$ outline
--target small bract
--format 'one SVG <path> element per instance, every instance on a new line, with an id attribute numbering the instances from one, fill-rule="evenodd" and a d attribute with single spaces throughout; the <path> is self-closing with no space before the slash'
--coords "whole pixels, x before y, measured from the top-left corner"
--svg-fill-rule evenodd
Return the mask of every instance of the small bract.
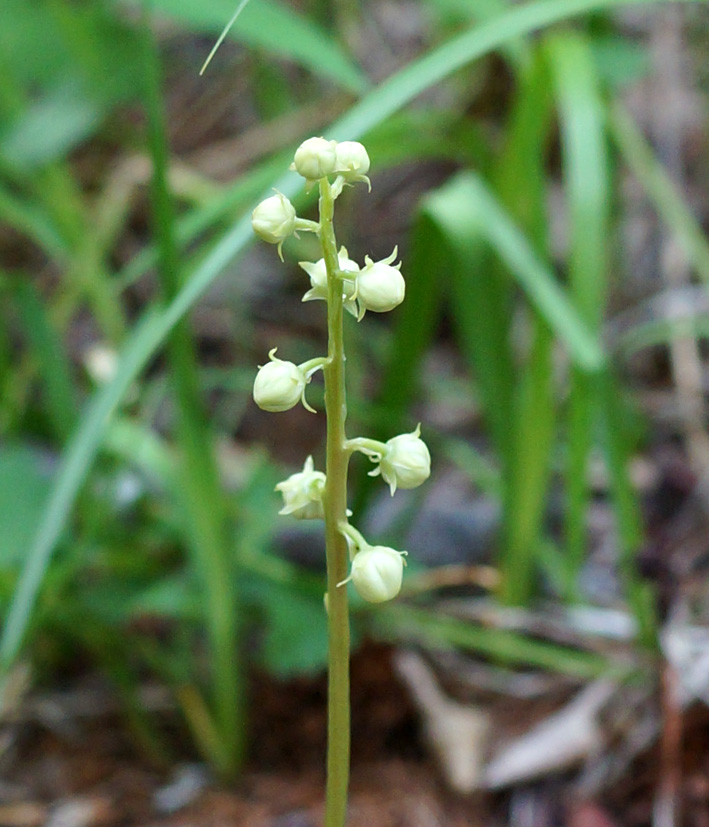
<path id="1" fill-rule="evenodd" d="M 370 546 L 356 553 L 352 563 L 351 578 L 355 588 L 360 596 L 368 602 L 377 603 L 384 602 L 392 599 L 400 592 L 402 581 L 405 552 L 400 552 L 386 546 Z"/>
<path id="2" fill-rule="evenodd" d="M 430 476 L 431 460 L 429 451 L 425 443 L 420 437 L 420 424 L 414 432 L 397 436 L 385 442 L 386 448 L 376 470 L 370 473 L 375 476 L 378 472 L 390 487 L 391 495 L 395 493 L 397 487 L 403 489 L 411 489 L 419 486 Z"/>
<path id="3" fill-rule="evenodd" d="M 374 263 L 370 257 L 365 257 L 366 266 L 357 274 L 355 296 L 359 304 L 358 320 L 362 319 L 367 310 L 378 312 L 387 312 L 395 308 L 404 300 L 405 292 L 405 281 L 399 270 L 401 264 L 391 266 L 397 255 L 397 247 L 392 254 L 383 260 Z"/>
<path id="4" fill-rule="evenodd" d="M 255 233 L 263 240 L 272 244 L 280 244 L 294 232 L 296 224 L 296 213 L 295 209 L 287 197 L 278 191 L 276 194 L 264 200 L 252 212 L 252 227 Z"/>
<path id="5" fill-rule="evenodd" d="M 326 264 L 323 257 L 316 262 L 299 262 L 299 266 L 310 276 L 311 288 L 304 295 L 302 301 L 321 300 L 328 300 L 328 285 Z M 345 302 L 345 307 L 352 315 L 357 316 L 356 303 L 351 299 L 355 289 L 354 280 L 342 278 L 343 297 Z M 350 272 L 354 274 L 359 271 L 359 265 L 353 260 L 349 258 L 347 249 L 343 245 L 338 254 L 338 267 L 343 272 Z"/>
<path id="6" fill-rule="evenodd" d="M 307 378 L 304 372 L 294 363 L 275 358 L 275 347 L 269 354 L 269 362 L 260 367 L 254 382 L 253 395 L 255 402 L 261 409 L 271 412 L 277 412 L 289 410 L 302 400 L 305 405 L 304 394 Z"/>
<path id="7" fill-rule="evenodd" d="M 278 514 L 285 515 L 290 515 L 298 519 L 311 519 L 324 518 L 323 502 L 322 498 L 326 483 L 326 477 L 324 473 L 314 470 L 314 463 L 311 455 L 306 460 L 302 471 L 294 474 L 276 485 L 275 489 L 283 494 L 284 505 Z"/>
<path id="8" fill-rule="evenodd" d="M 293 168 L 308 181 L 316 181 L 334 173 L 337 165 L 337 156 L 336 152 L 337 142 L 327 140 L 321 137 L 312 137 L 303 142 L 296 151 L 294 158 Z"/>

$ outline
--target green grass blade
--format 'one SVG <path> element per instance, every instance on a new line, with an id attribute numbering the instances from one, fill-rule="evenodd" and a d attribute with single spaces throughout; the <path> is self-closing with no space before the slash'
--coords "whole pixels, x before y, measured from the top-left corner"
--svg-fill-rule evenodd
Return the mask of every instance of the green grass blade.
<path id="1" fill-rule="evenodd" d="M 552 361 L 554 341 L 549 325 L 541 314 L 532 312 L 530 334 L 531 346 L 523 369 L 518 372 L 519 378 L 514 407 L 510 414 L 511 450 L 507 465 L 507 483 L 503 500 L 504 511 L 500 563 L 501 576 L 500 596 L 505 603 L 526 605 L 533 592 L 541 539 L 551 461 L 555 414 Z M 495 172 L 498 194 L 512 216 L 521 226 L 542 260 L 547 260 L 548 230 L 547 224 L 546 153 L 551 107 L 550 84 L 542 52 L 538 48 L 528 70 L 520 72 L 520 82 L 506 131 L 508 140 Z M 509 275 L 498 263 L 495 270 L 498 282 L 509 281 Z"/>
<path id="2" fill-rule="evenodd" d="M 526 238 L 480 178 L 473 174 L 464 173 L 459 175 L 432 197 L 428 199 L 427 210 L 450 232 L 460 234 L 473 232 L 484 237 L 518 282 L 532 304 L 567 347 L 572 360 L 580 369 L 591 372 L 597 371 L 604 365 L 605 355 L 597 337 L 591 333 L 550 271 L 539 259 Z"/>
<path id="3" fill-rule="evenodd" d="M 283 3 L 272 0 L 257 0 L 245 6 L 228 36 L 254 47 L 264 49 L 272 55 L 278 55 L 298 61 L 303 66 L 354 93 L 362 93 L 369 85 L 362 72 L 325 31 Z M 233 15 L 238 4 L 235 0 L 155 0 L 155 10 L 185 23 L 194 29 L 200 29 L 218 34 L 223 30 L 225 24 Z"/>
<path id="4" fill-rule="evenodd" d="M 172 328 L 189 310 L 210 285 L 245 247 L 252 237 L 249 217 L 244 217 L 218 243 L 196 269 L 170 305 L 158 312 L 148 311 L 124 345 L 115 378 L 98 391 L 66 450 L 62 464 L 32 545 L 0 639 L 0 664 L 7 668 L 19 651 L 46 568 L 103 437 L 108 420 L 139 373 L 161 346 Z M 519 36 L 531 33 L 545 26 L 590 11 L 642 2 L 646 0 L 540 0 L 516 8 L 494 20 L 449 41 L 394 75 L 366 96 L 328 130 L 330 136 L 338 140 L 356 139 L 410 102 L 418 95 L 456 70 Z M 286 175 L 273 183 L 285 194 L 292 197 L 301 188 L 296 176 Z"/>
<path id="5" fill-rule="evenodd" d="M 675 340 L 691 338 L 698 339 L 709 339 L 709 315 L 705 312 L 698 312 L 696 308 L 686 306 L 683 310 L 683 314 L 678 318 L 659 318 L 637 324 L 620 335 L 617 345 L 617 350 L 626 358 L 643 349 L 659 345 L 665 345 Z"/>
<path id="6" fill-rule="evenodd" d="M 436 247 L 447 251 L 452 315 L 459 346 L 471 367 L 480 397 L 482 409 L 503 467 L 507 466 L 511 452 L 510 419 L 513 401 L 515 374 L 507 331 L 509 323 L 509 306 L 506 293 L 495 279 L 490 277 L 486 235 L 475 209 L 471 207 L 466 186 L 468 176 L 460 176 L 425 198 L 423 211 L 437 227 L 442 240 Z"/>
<path id="7" fill-rule="evenodd" d="M 212 761 L 223 778 L 233 777 L 240 769 L 245 750 L 244 679 L 239 658 L 238 631 L 240 627 L 230 544 L 228 538 L 226 499 L 219 478 L 212 436 L 200 394 L 196 348 L 187 319 L 182 319 L 172 330 L 167 342 L 170 372 L 173 380 L 177 409 L 180 467 L 179 483 L 184 492 L 185 524 L 196 567 L 204 588 L 204 616 L 210 644 L 210 663 L 215 719 L 221 739 L 218 752 L 212 755 Z M 163 293 L 168 301 L 174 298 L 181 286 L 181 268 L 175 233 L 175 210 L 167 179 L 168 149 L 162 102 L 162 75 L 157 46 L 150 31 L 147 10 L 150 0 L 146 0 L 144 22 L 144 65 L 146 81 L 145 105 L 148 117 L 149 146 L 153 165 L 152 198 L 155 229 L 159 253 L 158 272 Z"/>
<path id="8" fill-rule="evenodd" d="M 620 103 L 615 103 L 610 114 L 610 129 L 611 135 L 622 156 L 645 189 L 659 215 L 682 246 L 685 254 L 705 284 L 709 284 L 709 242 L 698 221 L 681 196 L 671 178 L 655 155 L 630 115 Z"/>
<path id="9" fill-rule="evenodd" d="M 53 550 L 62 535 L 68 516 L 104 435 L 109 420 L 136 377 L 149 360 L 156 346 L 163 340 L 166 333 L 161 314 L 151 310 L 143 318 L 124 349 L 116 376 L 97 393 L 68 446 L 31 546 L 4 625 L 0 647 L 0 665 L 6 669 L 17 655 L 27 628 L 39 589 Z"/>
<path id="10" fill-rule="evenodd" d="M 629 604 L 638 623 L 640 640 L 650 649 L 656 648 L 658 627 L 657 606 L 653 584 L 643 581 L 636 567 L 636 556 L 643 542 L 643 526 L 637 498 L 629 475 L 627 427 L 621 415 L 622 394 L 615 377 L 607 370 L 599 379 L 599 389 L 602 400 L 603 432 L 604 446 L 610 477 L 611 494 L 613 499 L 620 549 L 619 572 L 625 587 Z"/>
<path id="11" fill-rule="evenodd" d="M 12 280 L 13 293 L 24 331 L 36 357 L 46 394 L 46 408 L 56 436 L 62 442 L 69 437 L 77 419 L 78 411 L 77 401 L 71 374 L 71 367 L 60 338 L 52 326 L 35 284 L 26 275 Z"/>
<path id="12" fill-rule="evenodd" d="M 606 302 L 607 284 L 609 188 L 605 130 L 605 113 L 592 54 L 586 42 L 580 35 L 566 33 L 548 38 L 547 49 L 559 111 L 565 191 L 570 230 L 569 271 L 569 292 L 579 315 L 594 334 L 599 336 Z M 570 388 L 566 478 L 567 493 L 565 555 L 567 564 L 566 593 L 569 598 L 577 596 L 578 576 L 587 549 L 587 516 L 590 494 L 588 479 L 588 465 L 594 436 L 593 428 L 598 412 L 598 389 L 594 379 L 576 368 L 572 372 Z"/>
<path id="13" fill-rule="evenodd" d="M 434 647 L 454 645 L 506 664 L 530 666 L 586 679 L 602 676 L 626 676 L 632 671 L 632 665 L 613 661 L 598 654 L 531 638 L 512 631 L 487 627 L 422 609 L 401 605 L 388 605 L 372 615 L 372 620 L 378 632 L 384 637 L 423 642 Z"/>
<path id="14" fill-rule="evenodd" d="M 504 14 L 459 35 L 398 72 L 370 93 L 359 103 L 352 107 L 346 115 L 335 123 L 328 132 L 329 137 L 339 140 L 350 139 L 362 135 L 424 91 L 473 61 L 498 49 L 521 35 L 526 35 L 558 22 L 591 12 L 618 7 L 647 4 L 647 0 L 539 0 L 516 6 Z M 701 3 L 705 0 L 671 0 L 671 2 Z"/>
<path id="15" fill-rule="evenodd" d="M 503 602 L 512 605 L 527 605 L 534 593 L 536 573 L 540 559 L 541 536 L 546 509 L 555 421 L 555 412 L 553 388 L 553 335 L 545 321 L 537 317 L 534 327 L 534 338 L 520 386 L 516 409 L 512 458 L 504 503 L 503 544 L 500 557 L 501 580 L 500 597 Z"/>
<path id="16" fill-rule="evenodd" d="M 490 21 L 509 9 L 508 0 L 428 0 L 431 5 L 466 20 L 478 22 Z M 501 50 L 513 69 L 520 72 L 530 65 L 532 58 L 532 46 L 521 37 L 504 45 Z"/>
<path id="17" fill-rule="evenodd" d="M 466 440 L 447 436 L 443 437 L 439 436 L 437 454 L 442 455 L 466 475 L 472 484 L 478 487 L 483 494 L 493 498 L 502 499 L 504 490 L 502 477 L 498 468 L 491 464 L 489 460 Z"/>
<path id="18" fill-rule="evenodd" d="M 50 259 L 59 262 L 66 262 L 69 256 L 69 246 L 56 227 L 37 204 L 25 201 L 10 192 L 4 187 L 0 185 L 0 219 L 5 223 L 38 245 Z"/>
<path id="19" fill-rule="evenodd" d="M 440 249 L 436 226 L 424 215 L 418 216 L 412 232 L 411 245 L 405 268 L 407 282 L 406 301 L 399 311 L 395 326 L 392 346 L 387 358 L 387 366 L 383 375 L 382 390 L 375 402 L 385 421 L 381 424 L 393 433 L 398 432 L 403 424 L 405 413 L 411 401 L 416 396 L 421 361 L 429 346 L 438 322 L 442 295 L 442 280 L 438 274 L 446 272 L 452 264 L 446 259 L 445 250 Z"/>

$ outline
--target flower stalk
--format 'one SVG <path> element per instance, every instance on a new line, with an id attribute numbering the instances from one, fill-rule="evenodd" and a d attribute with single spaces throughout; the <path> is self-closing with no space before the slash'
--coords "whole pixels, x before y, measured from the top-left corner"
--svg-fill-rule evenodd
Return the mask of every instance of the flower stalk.
<path id="1" fill-rule="evenodd" d="M 347 589 L 337 587 L 347 576 L 349 558 L 346 540 L 339 530 L 339 523 L 347 521 L 347 472 L 349 455 L 346 449 L 345 427 L 347 411 L 346 403 L 343 316 L 344 306 L 333 220 L 334 216 L 334 202 L 327 178 L 320 180 L 320 237 L 328 278 L 328 362 L 323 369 L 325 385 L 325 407 L 327 417 L 325 511 L 329 645 L 328 690 L 328 740 L 325 827 L 340 827 L 346 823 L 346 815 L 350 752 L 349 662 L 350 639 Z"/>
<path id="2" fill-rule="evenodd" d="M 279 257 L 285 240 L 299 231 L 314 231 L 320 242 L 323 257 L 316 262 L 299 262 L 312 283 L 302 300 L 327 300 L 328 356 L 317 357 L 299 365 L 275 358 L 275 348 L 269 354 L 269 362 L 260 368 L 254 383 L 254 400 L 264 411 L 286 411 L 300 403 L 312 411 L 305 398 L 305 388 L 315 370 L 323 369 L 327 420 L 326 473 L 316 471 L 312 457 L 308 457 L 302 469 L 276 486 L 285 500 L 280 513 L 303 519 L 325 519 L 327 579 L 326 604 L 329 639 L 328 687 L 328 740 L 325 827 L 342 827 L 346 824 L 350 753 L 350 701 L 349 678 L 350 638 L 347 583 L 351 582 L 362 598 L 375 604 L 393 599 L 400 591 L 406 552 L 369 544 L 358 530 L 348 522 L 347 477 L 349 458 L 358 450 L 378 465 L 371 474 L 380 475 L 392 490 L 417 487 L 430 475 L 430 456 L 418 429 L 383 443 L 363 437 L 348 441 L 345 428 L 347 415 L 343 318 L 345 310 L 360 322 L 367 310 L 379 313 L 391 310 L 404 300 L 405 284 L 399 265 L 392 266 L 398 251 L 378 263 L 366 256 L 363 269 L 350 257 L 345 247 L 338 250 L 334 226 L 334 204 L 345 186 L 360 182 L 368 185 L 369 156 L 361 143 L 309 138 L 298 148 L 292 168 L 306 180 L 306 187 L 319 186 L 319 222 L 298 218 L 290 202 L 279 193 L 265 200 L 253 211 L 253 230 L 266 242 L 277 245 Z"/>

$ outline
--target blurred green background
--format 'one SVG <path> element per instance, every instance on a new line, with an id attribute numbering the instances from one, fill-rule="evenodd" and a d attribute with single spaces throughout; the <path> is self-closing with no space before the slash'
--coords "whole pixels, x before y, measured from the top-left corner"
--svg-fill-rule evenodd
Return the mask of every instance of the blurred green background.
<path id="1" fill-rule="evenodd" d="M 287 166 L 298 142 L 313 135 L 364 141 L 372 161 L 373 193 L 350 190 L 338 201 L 338 239 L 354 258 L 383 257 L 399 244 L 408 299 L 394 314 L 347 325 L 351 433 L 387 438 L 420 422 L 435 463 L 432 485 L 394 505 L 354 462 L 351 501 L 360 522 L 411 553 L 402 599 L 376 611 L 354 602 L 354 635 L 470 650 L 505 669 L 536 668 L 574 675 L 627 674 L 652 660 L 658 629 L 658 583 L 643 578 L 635 562 L 647 536 L 642 459 L 663 439 L 681 445 L 688 467 L 699 475 L 707 462 L 701 386 L 681 366 L 701 370 L 708 309 L 702 284 L 709 279 L 706 112 L 706 5 L 599 0 L 421 0 L 384 4 L 351 0 L 251 0 L 202 77 L 199 69 L 236 5 L 230 0 L 3 0 L 0 37 L 0 586 L 3 620 L 0 654 L 5 690 L 29 664 L 34 682 L 50 686 L 69 670 L 98 669 L 114 683 L 133 734 L 155 762 L 169 762 L 173 744 L 142 709 L 135 691 L 148 674 L 170 687 L 197 748 L 225 778 L 239 771 L 247 745 L 246 674 L 258 664 L 281 676 L 322 670 L 326 655 L 321 536 L 279 519 L 274 485 L 312 453 L 322 466 L 324 417 L 296 410 L 275 418 L 256 409 L 249 396 L 256 367 L 276 345 L 281 357 L 301 362 L 323 351 L 325 322 L 320 303 L 300 304 L 307 283 L 296 262 L 317 255 L 310 239 L 288 242 L 284 268 L 271 248 L 252 245 L 249 212 L 273 186 L 295 199 L 301 214 L 311 215 L 312 204 Z M 637 659 L 617 659 L 593 639 L 565 645 L 536 634 L 494 607 L 587 606 L 628 612 Z M 484 623 L 452 611 L 441 595 L 492 607 Z M 677 404 L 674 419 L 660 420 L 645 393 L 658 388 Z M 601 545 L 603 577 L 588 567 Z M 321 408 L 321 389 L 315 386 L 309 400 Z"/>

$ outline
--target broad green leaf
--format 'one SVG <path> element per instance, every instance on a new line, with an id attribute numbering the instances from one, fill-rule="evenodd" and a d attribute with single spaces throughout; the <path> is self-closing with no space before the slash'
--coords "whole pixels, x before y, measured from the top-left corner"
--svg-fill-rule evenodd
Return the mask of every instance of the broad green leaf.
<path id="1" fill-rule="evenodd" d="M 312 597 L 300 594 L 292 589 L 264 584 L 260 596 L 261 609 L 265 614 L 265 631 L 261 652 L 264 663 L 273 674 L 284 677 L 295 674 L 310 673 L 324 668 L 327 662 L 328 645 L 327 620 L 322 597 Z"/>

